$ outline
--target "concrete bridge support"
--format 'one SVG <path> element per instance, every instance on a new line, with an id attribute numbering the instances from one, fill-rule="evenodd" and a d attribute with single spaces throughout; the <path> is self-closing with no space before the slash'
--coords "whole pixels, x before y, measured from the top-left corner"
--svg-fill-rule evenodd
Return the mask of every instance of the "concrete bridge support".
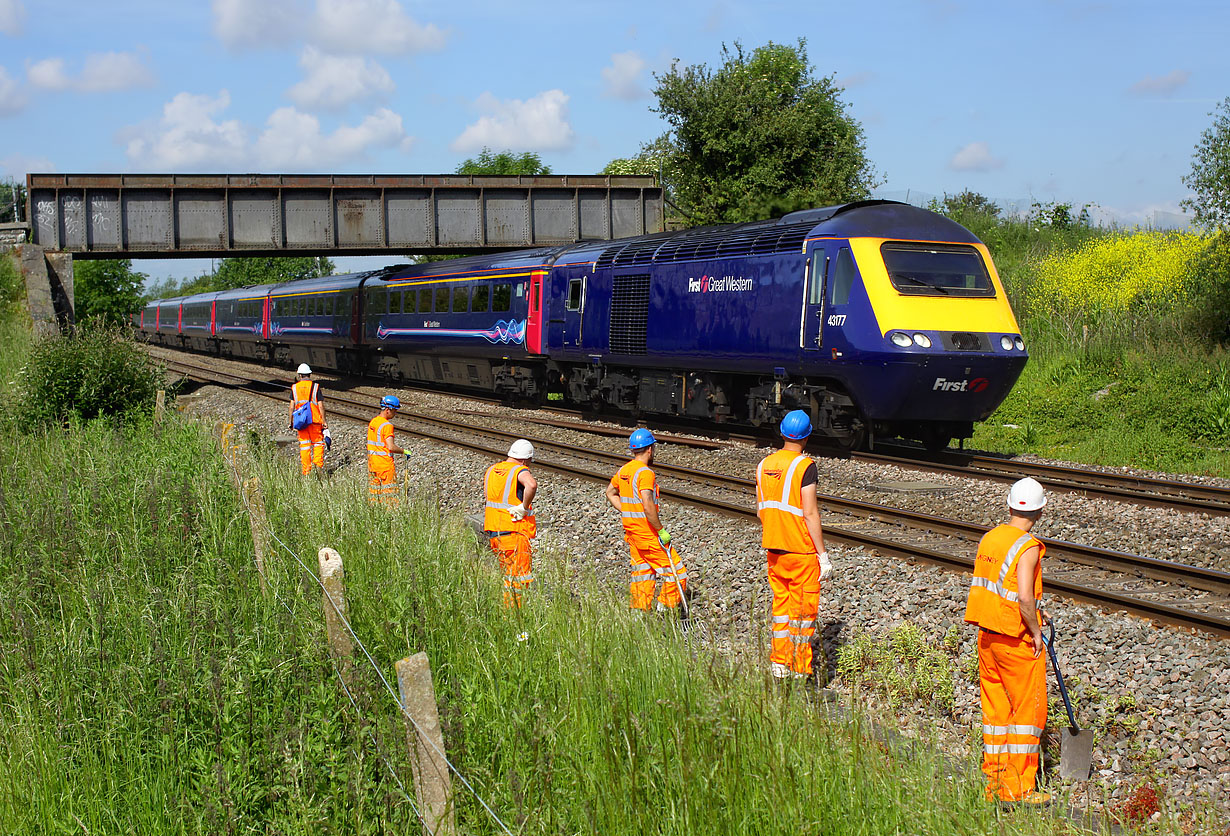
<path id="1" fill-rule="evenodd" d="M 58 331 L 74 321 L 74 291 L 73 258 L 71 253 L 48 253 L 39 245 L 26 243 L 28 228 L 23 224 L 0 224 L 0 251 L 9 259 L 23 278 L 25 289 L 25 308 L 32 322 L 36 335 Z"/>

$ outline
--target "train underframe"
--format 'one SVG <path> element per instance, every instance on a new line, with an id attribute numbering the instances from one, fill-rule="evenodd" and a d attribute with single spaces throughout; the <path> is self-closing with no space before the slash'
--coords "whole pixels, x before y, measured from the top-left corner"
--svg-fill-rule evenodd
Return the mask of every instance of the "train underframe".
<path id="1" fill-rule="evenodd" d="M 723 425 L 775 426 L 789 410 L 804 409 L 812 416 L 815 437 L 822 437 L 841 449 L 858 449 L 873 446 L 876 439 L 899 437 L 917 440 L 929 449 L 943 449 L 951 439 L 971 436 L 973 421 L 868 421 L 849 392 L 837 381 L 639 368 L 592 363 L 578 364 L 535 359 L 495 361 L 481 358 L 329 347 L 278 345 L 245 341 L 212 340 L 210 347 L 198 338 L 180 341 L 165 334 L 157 341 L 173 347 L 260 361 L 292 368 L 300 363 L 350 374 L 374 376 L 397 382 L 426 383 L 463 391 L 497 394 L 512 402 L 536 404 L 557 401 L 594 411 L 612 411 L 634 416 L 659 416 Z"/>

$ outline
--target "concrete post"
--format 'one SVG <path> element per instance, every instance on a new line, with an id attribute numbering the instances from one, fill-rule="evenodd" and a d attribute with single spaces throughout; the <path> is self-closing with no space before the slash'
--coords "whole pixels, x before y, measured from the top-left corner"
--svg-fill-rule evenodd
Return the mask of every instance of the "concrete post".
<path id="1" fill-rule="evenodd" d="M 353 646 L 350 634 L 343 622 L 343 618 L 348 619 L 348 609 L 345 591 L 343 563 L 340 554 L 332 548 L 323 547 L 318 552 L 319 575 L 325 590 L 322 599 L 322 605 L 325 618 L 329 644 L 332 655 L 341 662 L 343 678 L 349 682 L 352 662 Z"/>
<path id="2" fill-rule="evenodd" d="M 259 477 L 254 476 L 244 483 L 244 494 L 249 512 L 249 519 L 254 548 L 254 560 L 258 573 L 260 589 L 263 596 L 267 596 L 268 592 L 265 571 L 265 557 L 269 548 L 269 533 L 267 512 L 260 483 Z"/>
<path id="3" fill-rule="evenodd" d="M 410 719 L 406 719 L 407 743 L 411 755 L 417 804 L 425 821 L 425 832 L 439 836 L 452 836 L 456 833 L 455 814 L 451 801 L 451 780 L 443 754 L 444 745 L 427 653 L 421 652 L 397 662 L 395 666 L 403 709 Z"/>

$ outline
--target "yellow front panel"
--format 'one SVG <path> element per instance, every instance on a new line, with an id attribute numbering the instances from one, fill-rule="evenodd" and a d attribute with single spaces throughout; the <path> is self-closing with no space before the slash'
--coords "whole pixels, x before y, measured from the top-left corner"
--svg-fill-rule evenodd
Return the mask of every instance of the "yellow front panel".
<path id="1" fill-rule="evenodd" d="M 851 249 L 882 335 L 891 330 L 914 331 L 950 331 L 1019 333 L 1019 328 L 986 246 L 980 243 L 972 245 L 980 252 L 996 292 L 994 297 L 927 296 L 899 293 L 891 283 L 879 248 L 888 238 L 856 238 L 850 240 Z"/>

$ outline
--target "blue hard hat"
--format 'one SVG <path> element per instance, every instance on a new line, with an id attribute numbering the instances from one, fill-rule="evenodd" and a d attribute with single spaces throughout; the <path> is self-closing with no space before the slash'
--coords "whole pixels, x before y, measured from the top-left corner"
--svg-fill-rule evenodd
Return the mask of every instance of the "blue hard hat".
<path id="1" fill-rule="evenodd" d="M 400 410 L 401 406 L 400 401 L 398 397 L 394 395 L 386 395 L 381 398 L 380 403 L 381 408 L 388 408 L 396 410 Z"/>
<path id="2" fill-rule="evenodd" d="M 636 451 L 646 448 L 655 444 L 656 440 L 652 433 L 648 429 L 640 428 L 634 431 L 630 436 L 628 446 L 629 450 Z"/>
<path id="3" fill-rule="evenodd" d="M 799 440 L 809 437 L 812 432 L 812 424 L 809 414 L 803 410 L 795 410 L 788 413 L 782 420 L 780 424 L 780 434 L 785 438 L 791 440 Z"/>

